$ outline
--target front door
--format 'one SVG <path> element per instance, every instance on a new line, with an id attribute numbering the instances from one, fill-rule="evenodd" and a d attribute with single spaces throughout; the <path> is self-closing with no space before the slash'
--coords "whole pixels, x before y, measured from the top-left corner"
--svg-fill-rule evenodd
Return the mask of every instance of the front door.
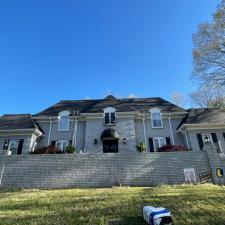
<path id="1" fill-rule="evenodd" d="M 118 153 L 118 140 L 103 140 L 103 153 Z"/>

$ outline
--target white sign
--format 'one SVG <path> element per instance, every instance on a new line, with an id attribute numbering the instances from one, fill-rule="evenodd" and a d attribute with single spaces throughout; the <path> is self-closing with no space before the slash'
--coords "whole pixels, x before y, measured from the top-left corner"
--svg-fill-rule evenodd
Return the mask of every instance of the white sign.
<path id="1" fill-rule="evenodd" d="M 196 177 L 194 168 L 185 168 L 184 170 L 185 182 L 196 182 Z"/>

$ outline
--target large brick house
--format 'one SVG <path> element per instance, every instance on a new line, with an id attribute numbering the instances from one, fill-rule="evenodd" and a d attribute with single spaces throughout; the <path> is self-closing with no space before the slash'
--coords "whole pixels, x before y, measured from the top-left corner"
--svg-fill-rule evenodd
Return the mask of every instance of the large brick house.
<path id="1" fill-rule="evenodd" d="M 44 146 L 54 145 L 63 150 L 70 144 L 74 145 L 78 152 L 93 153 L 110 153 L 114 152 L 125 153 L 133 153 L 137 152 L 137 144 L 144 142 L 147 146 L 147 152 L 156 152 L 159 148 L 167 144 L 172 145 L 181 145 L 185 146 L 193 151 L 199 151 L 203 149 L 204 145 L 216 144 L 219 152 L 224 152 L 225 146 L 225 112 L 213 109 L 192 109 L 186 110 L 171 103 L 161 98 L 128 98 L 118 99 L 111 95 L 103 99 L 89 100 L 74 100 L 62 101 L 34 115 L 26 114 L 8 114 L 0 117 L 0 151 L 10 150 L 12 154 L 26 154 Z"/>

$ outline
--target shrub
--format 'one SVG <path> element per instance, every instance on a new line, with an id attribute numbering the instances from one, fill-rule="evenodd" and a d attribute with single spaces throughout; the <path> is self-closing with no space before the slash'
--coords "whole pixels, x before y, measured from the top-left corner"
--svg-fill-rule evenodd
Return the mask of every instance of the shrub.
<path id="1" fill-rule="evenodd" d="M 191 150 L 186 147 L 187 146 L 180 145 L 166 145 L 158 149 L 158 152 L 178 152 L 185 151 L 189 151 Z"/>
<path id="2" fill-rule="evenodd" d="M 52 145 L 48 146 L 45 146 L 41 147 L 38 149 L 37 149 L 33 152 L 31 153 L 36 154 L 59 154 L 63 153 L 61 150 L 56 147 Z"/>
<path id="3" fill-rule="evenodd" d="M 68 145 L 66 148 L 66 152 L 71 154 L 75 152 L 76 150 L 75 146 L 72 145 Z"/>
<path id="4" fill-rule="evenodd" d="M 142 152 L 146 152 L 147 151 L 147 147 L 145 143 L 144 142 L 140 142 L 137 146 L 138 151 Z"/>

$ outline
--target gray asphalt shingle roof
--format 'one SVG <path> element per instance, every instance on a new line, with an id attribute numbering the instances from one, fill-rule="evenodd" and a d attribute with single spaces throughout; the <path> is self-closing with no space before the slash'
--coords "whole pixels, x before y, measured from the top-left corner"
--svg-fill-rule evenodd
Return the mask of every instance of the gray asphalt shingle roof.
<path id="1" fill-rule="evenodd" d="M 23 129 L 29 129 L 36 128 L 40 130 L 39 127 L 32 118 L 31 114 L 6 114 L 1 117 L 0 118 L 0 130 L 6 130 Z"/>
<path id="2" fill-rule="evenodd" d="M 225 111 L 223 110 L 214 109 L 210 108 L 198 108 L 194 109 L 189 109 L 188 112 L 187 116 L 183 119 L 177 129 L 178 129 L 184 124 L 194 124 L 219 123 L 224 123 L 225 125 Z"/>
<path id="3" fill-rule="evenodd" d="M 119 112 L 143 111 L 146 111 L 154 107 L 160 108 L 162 112 L 185 112 L 185 110 L 163 99 L 158 97 L 154 98 L 128 98 L 118 99 L 110 95 L 103 99 L 87 100 L 64 100 L 46 109 L 41 112 L 36 114 L 35 116 L 57 116 L 59 112 L 66 110 L 71 112 L 72 115 L 74 111 L 80 111 L 80 113 L 98 113 L 103 112 L 104 109 L 108 107 L 113 107 Z"/>

